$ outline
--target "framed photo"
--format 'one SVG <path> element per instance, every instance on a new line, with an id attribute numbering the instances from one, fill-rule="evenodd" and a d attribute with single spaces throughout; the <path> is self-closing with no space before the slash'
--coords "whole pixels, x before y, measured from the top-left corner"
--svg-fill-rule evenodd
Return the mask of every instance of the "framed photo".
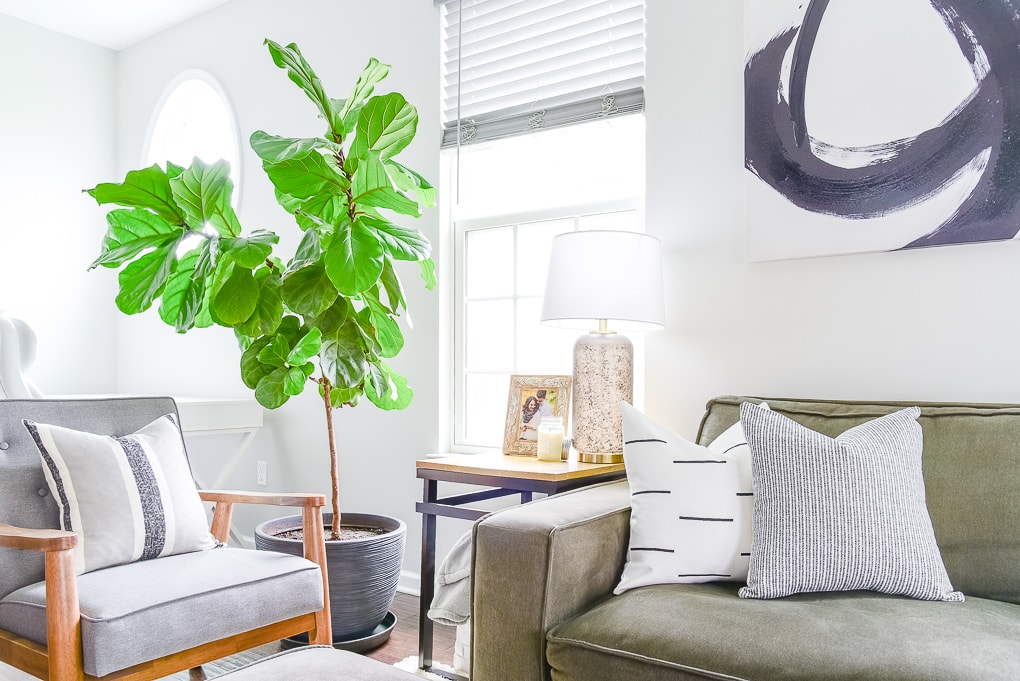
<path id="1" fill-rule="evenodd" d="M 543 418 L 553 416 L 562 418 L 565 433 L 568 429 L 568 422 L 570 402 L 571 375 L 540 375 L 536 376 L 512 375 L 510 381 L 503 453 L 508 455 L 537 456 L 537 429 Z"/>

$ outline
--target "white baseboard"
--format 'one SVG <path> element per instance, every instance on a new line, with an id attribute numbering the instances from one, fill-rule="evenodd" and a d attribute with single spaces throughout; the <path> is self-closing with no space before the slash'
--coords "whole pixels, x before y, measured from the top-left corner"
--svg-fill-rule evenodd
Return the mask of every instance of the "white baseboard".
<path id="1" fill-rule="evenodd" d="M 421 577 L 419 572 L 410 571 L 406 570 L 402 570 L 398 584 L 397 591 L 403 593 L 419 597 L 421 593 Z"/>

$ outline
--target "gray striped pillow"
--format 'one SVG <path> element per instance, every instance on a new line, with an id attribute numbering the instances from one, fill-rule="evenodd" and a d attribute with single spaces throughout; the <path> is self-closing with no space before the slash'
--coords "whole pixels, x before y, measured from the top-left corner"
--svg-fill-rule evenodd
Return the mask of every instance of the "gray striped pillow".
<path id="1" fill-rule="evenodd" d="M 753 534 L 747 586 L 738 592 L 742 598 L 777 598 L 800 592 L 869 590 L 926 600 L 963 601 L 964 595 L 953 590 L 943 563 L 926 506 L 921 464 L 922 430 L 916 420 L 921 410 L 913 406 L 856 426 L 833 438 L 817 433 L 780 414 L 744 402 L 739 412 L 750 447 L 754 488 Z"/>
<path id="2" fill-rule="evenodd" d="M 75 567 L 78 574 L 125 563 L 211 548 L 218 546 L 208 529 L 206 515 L 190 472 L 180 431 L 172 416 L 167 414 L 130 435 L 119 437 L 104 436 L 51 425 L 23 421 L 39 449 L 48 485 L 59 507 L 61 529 L 78 533 L 79 540 L 75 553 Z"/>

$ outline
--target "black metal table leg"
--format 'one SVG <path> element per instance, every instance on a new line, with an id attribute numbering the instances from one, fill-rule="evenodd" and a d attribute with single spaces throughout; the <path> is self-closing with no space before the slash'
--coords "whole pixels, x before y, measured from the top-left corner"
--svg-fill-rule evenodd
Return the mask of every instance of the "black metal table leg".
<path id="1" fill-rule="evenodd" d="M 432 665 L 434 624 L 427 614 L 434 596 L 434 590 L 436 563 L 436 515 L 426 512 L 422 512 L 422 541 L 419 616 L 419 656 L 418 665 L 420 669 L 429 669 Z M 434 480 L 424 479 L 423 504 L 434 503 L 438 497 L 438 482 Z"/>

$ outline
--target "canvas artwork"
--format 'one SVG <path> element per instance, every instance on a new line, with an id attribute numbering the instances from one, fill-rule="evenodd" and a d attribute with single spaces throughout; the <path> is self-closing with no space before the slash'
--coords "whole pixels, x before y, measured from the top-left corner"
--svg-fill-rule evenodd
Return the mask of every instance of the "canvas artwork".
<path id="1" fill-rule="evenodd" d="M 1020 66 L 1020 0 L 744 0 L 745 80 L 745 179 L 748 258 L 768 260 L 1014 239 L 1020 228 L 1020 88 L 1015 85 Z"/>

